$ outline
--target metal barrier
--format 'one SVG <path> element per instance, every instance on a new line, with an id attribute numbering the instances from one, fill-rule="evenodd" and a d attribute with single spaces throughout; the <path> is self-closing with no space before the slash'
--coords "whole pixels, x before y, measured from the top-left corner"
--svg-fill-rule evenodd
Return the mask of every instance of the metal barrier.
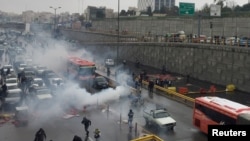
<path id="1" fill-rule="evenodd" d="M 182 102 L 188 103 L 186 102 L 191 102 L 191 104 L 192 106 L 195 100 L 194 99 L 194 98 L 189 97 L 174 91 L 157 85 L 154 85 L 154 89 L 158 90 L 165 93 L 162 94 L 167 95 L 174 96 L 183 100 L 185 100 Z M 143 85 L 144 85 L 148 86 L 148 82 L 146 81 L 142 81 Z"/>
<path id="2" fill-rule="evenodd" d="M 166 95 L 174 96 L 185 101 L 182 101 L 186 103 L 191 102 L 190 106 L 191 104 L 192 106 L 195 100 L 194 99 L 194 98 L 189 97 L 174 91 L 163 87 L 157 86 L 159 85 L 154 85 L 154 89 L 158 90 L 162 92 Z M 117 80 L 114 80 L 104 75 L 104 77 L 106 77 L 109 81 L 109 83 L 110 87 L 114 88 L 118 85 L 120 85 L 115 81 Z M 146 81 L 142 81 L 143 85 L 144 85 L 148 86 L 148 82 Z M 104 74 L 100 72 L 97 74 L 102 75 Z"/>

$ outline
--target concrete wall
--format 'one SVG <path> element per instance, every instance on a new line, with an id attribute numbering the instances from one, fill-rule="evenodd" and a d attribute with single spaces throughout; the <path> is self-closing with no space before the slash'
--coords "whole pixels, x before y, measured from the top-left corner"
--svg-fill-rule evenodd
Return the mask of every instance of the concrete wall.
<path id="1" fill-rule="evenodd" d="M 148 17 L 140 17 L 142 18 L 130 19 L 131 20 L 120 18 L 119 23 L 120 31 L 125 30 L 132 34 L 136 34 L 140 36 L 144 35 L 150 32 L 154 35 L 166 35 L 166 33 L 174 33 L 182 30 L 187 34 L 198 34 L 198 18 L 193 17 L 193 18 L 166 18 Z M 250 18 L 240 17 L 242 18 L 236 17 L 229 18 L 213 18 L 209 19 L 201 18 L 201 24 L 200 33 L 209 36 L 213 35 L 226 36 L 250 36 Z M 118 22 L 117 19 L 104 19 L 106 20 L 93 21 L 93 28 L 98 31 L 103 31 L 107 32 L 116 30 L 118 26 Z M 210 22 L 213 22 L 213 27 L 214 28 L 210 29 Z"/>
<path id="2" fill-rule="evenodd" d="M 174 72 L 185 75 L 189 74 L 193 77 L 198 79 L 203 80 L 222 85 L 227 85 L 231 83 L 235 84 L 238 89 L 244 91 L 250 92 L 250 49 L 245 47 L 235 47 L 215 45 L 205 44 L 198 44 L 170 43 L 152 43 L 146 42 L 124 43 L 120 42 L 119 44 L 115 43 L 105 43 L 97 42 L 93 43 L 85 43 L 84 47 L 95 55 L 101 57 L 105 54 L 109 54 L 111 57 L 116 58 L 118 52 L 118 59 L 125 59 L 129 61 L 134 62 L 137 57 L 142 64 L 150 66 L 161 69 L 162 65 L 166 65 L 169 71 Z M 64 34 L 68 33 L 67 35 L 75 39 L 92 39 L 93 41 L 106 35 L 69 31 L 64 31 Z M 109 36 L 108 35 L 107 38 L 113 38 Z M 116 41 L 116 39 L 114 35 L 113 37 Z"/>

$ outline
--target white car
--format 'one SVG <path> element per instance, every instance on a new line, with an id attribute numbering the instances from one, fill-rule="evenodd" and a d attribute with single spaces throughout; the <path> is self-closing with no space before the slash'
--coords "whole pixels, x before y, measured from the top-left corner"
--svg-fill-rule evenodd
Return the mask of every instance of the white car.
<path id="1" fill-rule="evenodd" d="M 114 66 L 115 65 L 115 61 L 112 59 L 106 59 L 105 61 L 105 65 L 110 66 Z"/>
<path id="2" fill-rule="evenodd" d="M 240 38 L 232 37 L 227 37 L 225 41 L 225 44 L 228 45 L 238 45 Z"/>
<path id="3" fill-rule="evenodd" d="M 22 90 L 20 88 L 19 89 L 17 85 L 18 85 L 17 83 L 6 83 L 7 89 L 7 97 L 5 99 L 5 103 L 15 103 L 19 102 L 21 97 L 20 98 L 21 94 L 20 96 Z"/>
<path id="4" fill-rule="evenodd" d="M 9 68 L 10 69 L 10 73 L 13 73 L 14 71 L 13 66 L 11 65 L 4 65 L 2 68 L 5 74 Z"/>
<path id="5" fill-rule="evenodd" d="M 143 117 L 145 118 L 146 125 L 150 126 L 150 125 L 154 126 L 159 129 L 164 128 L 170 128 L 172 131 L 176 125 L 176 121 L 172 118 L 170 114 L 166 109 L 162 108 L 161 109 L 157 109 L 151 110 L 148 112 L 147 113 L 144 109 Z"/>
<path id="6" fill-rule="evenodd" d="M 20 72 L 24 70 L 24 68 L 28 65 L 26 64 L 20 64 L 18 68 L 17 67 L 18 72 Z"/>
<path id="7" fill-rule="evenodd" d="M 39 87 L 37 86 L 44 87 L 46 86 L 42 78 L 37 77 L 33 78 L 33 80 L 32 85 L 36 86 Z"/>
<path id="8" fill-rule="evenodd" d="M 18 80 L 15 76 L 15 78 L 7 78 L 5 81 L 6 84 L 11 83 L 18 83 Z"/>

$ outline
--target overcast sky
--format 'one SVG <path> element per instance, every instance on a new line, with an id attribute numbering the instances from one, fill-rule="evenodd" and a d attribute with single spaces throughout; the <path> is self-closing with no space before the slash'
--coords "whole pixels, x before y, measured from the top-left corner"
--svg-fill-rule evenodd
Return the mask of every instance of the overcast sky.
<path id="1" fill-rule="evenodd" d="M 49 8 L 50 6 L 55 7 L 55 8 L 59 6 L 63 8 L 57 10 L 58 13 L 64 12 L 77 13 L 83 13 L 87 6 L 97 6 L 97 7 L 101 6 L 105 6 L 107 8 L 111 8 L 115 10 L 113 11 L 117 11 L 118 7 L 118 0 L 0 0 L 0 10 L 4 12 L 11 12 L 15 13 L 20 14 L 24 11 L 28 10 L 32 10 L 35 12 L 45 12 L 45 11 L 49 12 L 53 12 L 55 11 Z M 212 4 L 214 0 L 176 0 L 176 6 L 179 6 L 179 2 L 184 2 L 195 3 L 195 9 L 199 9 L 204 6 L 205 3 Z M 137 7 L 137 0 L 120 0 L 120 10 L 125 9 L 123 10 L 127 10 L 129 6 L 133 7 Z M 242 6 L 242 5 L 247 3 L 249 1 L 247 0 L 234 0 L 238 5 Z"/>

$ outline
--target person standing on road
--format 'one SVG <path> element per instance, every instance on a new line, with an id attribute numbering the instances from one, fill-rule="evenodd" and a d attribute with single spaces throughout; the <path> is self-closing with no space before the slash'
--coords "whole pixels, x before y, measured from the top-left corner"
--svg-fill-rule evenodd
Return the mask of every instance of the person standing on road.
<path id="1" fill-rule="evenodd" d="M 110 69 L 111 68 L 107 67 L 107 75 L 109 78 L 111 71 L 110 73 Z"/>
<path id="2" fill-rule="evenodd" d="M 86 133 L 86 136 L 89 136 L 89 132 L 88 129 L 91 124 L 91 121 L 85 117 L 83 117 L 83 119 L 81 123 L 84 125 Z"/>
<path id="3" fill-rule="evenodd" d="M 132 128 L 132 124 L 134 113 L 131 108 L 128 114 L 128 124 L 130 128 Z"/>
<path id="4" fill-rule="evenodd" d="M 153 93 L 154 84 L 153 80 L 150 80 L 148 86 L 149 93 Z"/>

